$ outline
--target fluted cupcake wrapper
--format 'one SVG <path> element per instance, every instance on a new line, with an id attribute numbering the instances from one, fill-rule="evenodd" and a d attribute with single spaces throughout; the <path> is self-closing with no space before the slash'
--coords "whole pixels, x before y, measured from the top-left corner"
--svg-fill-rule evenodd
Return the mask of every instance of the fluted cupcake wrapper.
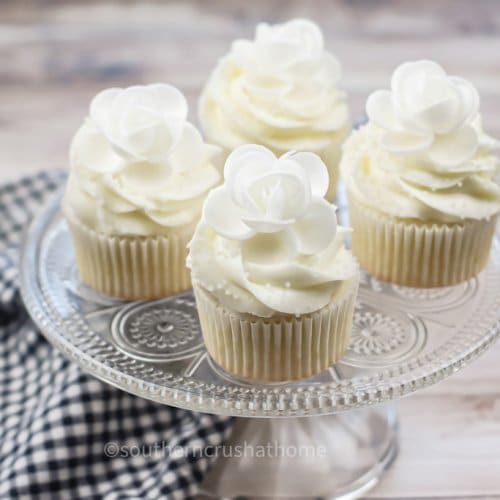
<path id="1" fill-rule="evenodd" d="M 478 274 L 487 264 L 493 236 L 495 231 L 496 217 L 485 220 L 472 220 L 451 224 L 429 224 L 400 221 L 367 208 L 349 193 L 349 210 L 350 224 L 353 228 L 352 243 L 352 250 L 363 268 L 377 278 L 404 286 L 429 288 L 443 286 L 450 286 L 464 281 Z"/>
<path id="2" fill-rule="evenodd" d="M 120 236 L 110 236 L 101 234 L 85 226 L 65 209 L 65 214 L 74 247 L 77 267 L 82 281 L 99 292 L 128 300 L 161 298 L 191 287 L 190 273 L 186 266 L 187 245 L 190 239 L 189 235 L 177 235 L 146 237 Z"/>
<path id="3" fill-rule="evenodd" d="M 229 310 L 222 306 L 213 295 L 197 283 L 193 284 L 203 336 L 209 354 L 223 369 L 240 377 L 264 381 L 282 381 L 306 378 L 321 372 L 339 360 L 347 349 L 352 326 L 352 320 L 358 285 L 358 277 L 349 283 L 339 302 L 330 304 L 315 312 L 298 317 L 285 315 L 262 318 Z"/>

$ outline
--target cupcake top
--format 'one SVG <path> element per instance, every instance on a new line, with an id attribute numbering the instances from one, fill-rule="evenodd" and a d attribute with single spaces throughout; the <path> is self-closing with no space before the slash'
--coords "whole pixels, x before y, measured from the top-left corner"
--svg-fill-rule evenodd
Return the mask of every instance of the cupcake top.
<path id="1" fill-rule="evenodd" d="M 323 36 L 318 26 L 309 20 L 297 19 L 282 24 L 272 25 L 262 23 L 257 26 L 254 40 L 237 40 L 232 44 L 231 51 L 221 59 L 210 78 L 203 92 L 200 102 L 200 121 L 208 138 L 228 149 L 232 149 L 240 145 L 253 142 L 265 145 L 276 152 L 283 152 L 293 149 L 319 152 L 350 130 L 350 120 L 345 93 L 336 87 L 341 77 L 341 67 L 337 59 L 324 49 Z"/>
<path id="2" fill-rule="evenodd" d="M 378 90 L 369 96 L 366 106 L 369 123 L 353 133 L 344 145 L 341 171 L 350 192 L 361 202 L 374 209 L 391 216 L 428 222 L 451 223 L 467 219 L 486 219 L 500 212 L 500 188 L 494 179 L 500 169 L 500 162 L 491 152 L 500 147 L 500 142 L 483 133 L 479 111 L 479 95 L 474 86 L 463 78 L 447 75 L 444 69 L 435 62 L 425 60 L 401 64 L 393 73 L 390 90 Z"/>
<path id="3" fill-rule="evenodd" d="M 220 182 L 220 174 L 211 159 L 219 152 L 217 147 L 204 143 L 200 133 L 187 119 L 188 107 L 185 97 L 174 87 L 165 83 L 103 90 L 91 102 L 89 114 L 73 139 L 70 150 L 70 175 L 64 201 L 65 210 L 70 210 L 83 223 L 104 234 L 151 236 L 194 227 L 200 218 L 203 202 L 209 190 Z"/>
<path id="4" fill-rule="evenodd" d="M 340 293 L 344 283 L 358 274 L 357 262 L 343 244 L 343 237 L 348 230 L 337 225 L 336 207 L 323 199 L 329 182 L 327 168 L 316 154 L 303 152 L 290 152 L 278 158 L 264 146 L 244 145 L 229 155 L 224 168 L 225 183 L 211 191 L 205 202 L 202 217 L 191 242 L 188 263 L 192 273 L 192 280 L 214 294 L 221 304 L 230 309 L 263 317 L 269 317 L 277 313 L 300 315 L 315 311 L 327 305 L 336 293 Z"/>

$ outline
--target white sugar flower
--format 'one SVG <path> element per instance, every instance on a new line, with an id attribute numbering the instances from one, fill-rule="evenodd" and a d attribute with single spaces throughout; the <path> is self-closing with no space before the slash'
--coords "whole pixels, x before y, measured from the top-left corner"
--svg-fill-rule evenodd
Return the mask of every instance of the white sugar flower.
<path id="1" fill-rule="evenodd" d="M 81 190 L 96 202 L 100 227 L 113 227 L 113 231 L 138 233 L 150 231 L 151 225 L 170 227 L 191 225 L 199 219 L 202 205 L 208 191 L 220 182 L 220 171 L 212 162 L 220 148 L 204 142 L 200 132 L 187 120 L 187 103 L 185 97 L 173 86 L 166 84 L 150 85 L 108 89 L 101 92 L 92 100 L 89 114 L 73 139 L 70 151 L 70 162 L 73 173 L 75 191 Z"/>
<path id="2" fill-rule="evenodd" d="M 187 117 L 188 109 L 185 97 L 175 87 L 165 84 L 153 84 L 146 86 L 139 85 L 126 88 L 112 88 L 104 90 L 95 96 L 90 105 L 90 118 L 118 153 L 125 156 L 129 156 L 138 160 L 160 160 L 166 156 L 174 145 L 180 140 Z"/>
<path id="3" fill-rule="evenodd" d="M 471 83 L 460 77 L 447 75 L 444 69 L 435 62 L 423 60 L 401 64 L 394 72 L 391 81 L 391 90 L 379 90 L 369 96 L 366 106 L 367 115 L 371 121 L 386 131 L 382 138 L 382 146 L 391 153 L 402 154 L 424 153 L 434 163 L 447 167 L 461 164 L 469 160 L 476 152 L 478 145 L 477 133 L 472 125 L 473 120 L 477 117 L 479 106 L 479 94 Z"/>
<path id="4" fill-rule="evenodd" d="M 200 133 L 187 119 L 188 108 L 186 99 L 182 93 L 171 85 L 158 83 L 149 85 L 138 85 L 125 88 L 110 88 L 99 93 L 92 101 L 90 107 L 90 122 L 102 136 L 102 149 L 110 145 L 113 152 L 128 163 L 135 162 L 146 162 L 167 165 L 177 171 L 185 171 L 197 166 L 206 149 Z M 117 161 L 109 161 L 106 166 L 117 168 Z"/>
<path id="5" fill-rule="evenodd" d="M 71 146 L 70 157 L 72 165 L 79 165 L 96 172 L 117 172 L 123 170 L 134 170 L 134 183 L 141 183 L 141 179 L 156 177 L 159 173 L 165 181 L 174 172 L 189 172 L 213 156 L 219 149 L 204 142 L 200 133 L 187 119 L 187 102 L 182 93 L 173 86 L 166 84 L 152 84 L 144 86 L 139 85 L 126 88 L 109 88 L 97 94 L 91 102 L 89 116 L 76 134 Z"/>
<path id="6" fill-rule="evenodd" d="M 337 228 L 337 221 L 334 206 L 323 199 L 329 183 L 327 168 L 318 156 L 312 153 L 300 152 L 290 152 L 278 158 L 266 147 L 255 145 L 246 145 L 238 148 L 228 157 L 224 170 L 225 184 L 215 189 L 209 194 L 204 207 L 204 219 L 220 235 L 231 240 L 246 240 L 258 234 L 282 233 L 287 242 L 291 242 L 300 254 L 312 254 L 326 248 L 334 239 Z"/>

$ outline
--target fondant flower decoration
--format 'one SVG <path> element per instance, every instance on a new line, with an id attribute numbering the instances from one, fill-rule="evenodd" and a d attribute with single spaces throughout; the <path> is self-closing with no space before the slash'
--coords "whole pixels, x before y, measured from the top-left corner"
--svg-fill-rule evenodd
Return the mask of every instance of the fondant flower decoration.
<path id="1" fill-rule="evenodd" d="M 198 220 L 206 193 L 220 182 L 220 171 L 211 161 L 220 148 L 204 142 L 200 133 L 187 119 L 187 101 L 176 88 L 166 84 L 154 84 L 145 86 L 133 86 L 125 89 L 115 88 L 102 91 L 92 101 L 89 114 L 72 141 L 70 152 L 70 163 L 83 190 L 96 200 L 103 220 L 108 213 L 122 214 L 122 219 L 112 220 L 116 230 L 119 220 L 125 220 L 123 228 L 133 227 L 137 233 L 143 227 L 134 215 L 139 210 L 155 223 L 171 227 L 192 224 Z"/>
<path id="2" fill-rule="evenodd" d="M 90 105 L 89 121 L 95 135 L 100 135 L 100 153 L 110 147 L 109 157 L 113 153 L 125 161 L 121 162 L 111 159 L 103 164 L 90 158 L 88 164 L 94 169 L 104 168 L 115 171 L 126 164 L 144 162 L 168 166 L 178 171 L 188 170 L 199 165 L 200 159 L 206 148 L 200 133 L 187 119 L 188 110 L 187 101 L 181 92 L 171 85 L 159 83 L 144 86 L 140 85 L 123 88 L 112 88 L 104 90 L 95 96 Z"/>
<path id="3" fill-rule="evenodd" d="M 281 78 L 284 84 L 290 84 L 290 77 L 303 81 L 305 69 L 308 73 L 310 79 L 327 80 L 329 85 L 335 85 L 341 78 L 341 67 L 339 61 L 331 54 L 324 50 L 323 36 L 318 26 L 314 23 L 305 19 L 296 19 L 285 23 L 273 25 L 262 23 L 257 26 L 255 40 L 238 40 L 233 43 L 232 50 L 234 55 L 241 61 L 242 65 L 251 68 L 251 74 L 267 74 L 270 68 L 275 76 L 275 85 Z M 270 90 L 269 83 L 265 86 Z"/>
<path id="4" fill-rule="evenodd" d="M 312 254 L 326 248 L 332 241 L 335 236 L 337 228 L 336 207 L 324 200 L 329 181 L 327 168 L 316 154 L 304 152 L 290 152 L 278 158 L 266 147 L 255 145 L 246 145 L 238 148 L 229 155 L 224 168 L 225 184 L 211 191 L 204 205 L 204 217 L 206 222 L 219 235 L 231 240 L 247 240 L 259 234 L 283 233 L 280 241 L 295 245 L 297 252 L 303 254 Z"/>
<path id="5" fill-rule="evenodd" d="M 367 100 L 366 109 L 369 119 L 386 131 L 382 138 L 382 146 L 391 153 L 400 154 L 425 153 L 430 161 L 445 167 L 458 165 L 467 162 L 475 153 L 478 146 L 478 136 L 472 124 L 478 113 L 479 107 L 479 95 L 474 86 L 463 78 L 447 75 L 444 69 L 435 62 L 424 60 L 402 64 L 393 72 L 390 90 L 380 90 L 371 94 Z"/>

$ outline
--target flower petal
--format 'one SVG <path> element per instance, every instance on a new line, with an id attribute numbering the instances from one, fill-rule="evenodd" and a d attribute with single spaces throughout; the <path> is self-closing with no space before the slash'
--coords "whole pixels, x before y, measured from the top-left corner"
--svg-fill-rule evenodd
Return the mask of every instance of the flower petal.
<path id="1" fill-rule="evenodd" d="M 201 135 L 197 128 L 187 121 L 184 125 L 180 139 L 174 147 L 169 156 L 169 161 L 175 170 L 179 172 L 187 171 L 199 166 L 204 160 L 205 150 L 205 146 Z"/>
<path id="2" fill-rule="evenodd" d="M 183 121 L 187 119 L 188 111 L 188 104 L 184 95 L 175 87 L 171 85 L 162 83 L 156 83 L 145 86 L 148 92 L 152 94 L 156 104 L 157 104 L 162 112 L 174 116 Z"/>
<path id="3" fill-rule="evenodd" d="M 446 134 L 453 130 L 458 126 L 461 125 L 462 119 L 460 115 L 462 110 L 460 104 L 459 96 L 452 96 L 428 107 L 419 112 L 415 117 L 416 121 L 423 124 L 425 128 L 433 131 L 438 134 Z"/>
<path id="4" fill-rule="evenodd" d="M 408 86 L 413 86 L 415 82 L 415 77 L 423 75 L 445 77 L 446 73 L 442 67 L 434 61 L 426 60 L 421 60 L 417 61 L 412 61 L 406 62 L 398 66 L 393 73 L 391 80 L 391 90 L 397 95 L 401 92 L 405 92 Z"/>
<path id="5" fill-rule="evenodd" d="M 366 113 L 370 121 L 387 130 L 393 130 L 399 128 L 399 122 L 394 109 L 391 92 L 387 90 L 379 90 L 372 93 L 368 98 L 366 104 Z"/>
<path id="6" fill-rule="evenodd" d="M 455 76 L 450 76 L 449 80 L 453 82 L 462 99 L 462 106 L 464 113 L 462 119 L 462 123 L 466 123 L 475 118 L 479 111 L 480 99 L 477 89 L 468 81 L 463 78 Z"/>
<path id="7" fill-rule="evenodd" d="M 111 119 L 111 110 L 114 99 L 124 90 L 121 88 L 109 88 L 100 92 L 92 99 L 89 110 L 89 114 L 91 118 L 101 131 L 107 130 Z"/>
<path id="8" fill-rule="evenodd" d="M 243 210 L 234 203 L 229 192 L 225 186 L 221 186 L 212 190 L 209 194 L 205 202 L 203 210 L 203 216 L 207 224 L 220 235 L 226 238 L 236 240 L 243 240 L 252 236 L 256 233 L 241 220 L 245 214 Z"/>
<path id="9" fill-rule="evenodd" d="M 70 163 L 72 167 L 84 167 L 93 171 L 102 173 L 109 172 L 113 172 L 125 167 L 126 163 L 115 152 L 104 135 L 97 129 L 93 121 L 88 118 L 78 130 L 73 139 L 70 148 Z"/>
<path id="10" fill-rule="evenodd" d="M 455 131 L 445 135 L 437 135 L 434 141 L 428 150 L 427 153 L 431 161 L 443 166 L 455 166 L 464 163 L 473 157 L 478 147 L 478 137 L 476 132 L 472 126 L 467 125 Z"/>
<path id="11" fill-rule="evenodd" d="M 304 216 L 297 220 L 292 227 L 293 232 L 297 238 L 299 252 L 303 254 L 313 254 L 327 247 L 332 241 L 335 236 L 337 228 L 337 218 L 335 212 L 336 207 L 322 198 L 318 198 L 313 200 Z"/>
<path id="12" fill-rule="evenodd" d="M 287 158 L 300 164 L 304 169 L 309 179 L 312 196 L 324 197 L 327 191 L 329 184 L 329 176 L 327 167 L 318 155 L 308 152 L 298 152 L 287 155 Z"/>
<path id="13" fill-rule="evenodd" d="M 241 173 L 242 180 L 241 184 L 242 190 L 242 206 L 246 207 L 251 213 L 265 214 L 267 219 L 295 219 L 303 214 L 310 202 L 311 196 L 311 191 L 307 174 L 301 165 L 285 156 L 276 162 L 271 170 L 253 177 L 245 176 L 245 171 Z"/>
<path id="14" fill-rule="evenodd" d="M 238 147 L 232 151 L 226 160 L 224 168 L 224 178 L 227 180 L 237 175 L 240 170 L 250 161 L 255 161 L 256 164 L 262 164 L 269 165 L 277 160 L 276 156 L 268 149 L 264 146 L 253 144 L 247 144 Z"/>
<path id="15" fill-rule="evenodd" d="M 483 152 L 488 153 L 500 149 L 500 141 L 494 137 L 490 136 L 484 132 L 481 115 L 478 112 L 473 119 L 471 125 L 475 130 L 478 136 L 479 145 L 479 149 Z"/>
<path id="16" fill-rule="evenodd" d="M 160 122 L 156 122 L 135 130 L 131 130 L 125 133 L 121 132 L 118 136 L 111 139 L 115 150 L 119 152 L 124 151 L 131 156 L 131 159 L 142 160 L 159 161 L 165 157 L 176 139 L 173 134 L 175 132 L 171 127 L 167 126 Z"/>
<path id="17" fill-rule="evenodd" d="M 393 132 L 388 132 L 382 137 L 381 142 L 382 145 L 387 151 L 398 154 L 406 154 L 418 152 L 428 147 L 433 141 L 433 137 L 431 134 L 427 135 L 404 131 L 395 131 Z"/>
<path id="18" fill-rule="evenodd" d="M 271 233 L 278 232 L 283 230 L 295 222 L 292 218 L 287 220 L 271 218 L 270 216 L 260 216 L 262 217 L 248 216 L 245 215 L 241 217 L 245 224 L 256 232 L 261 233 Z"/>
<path id="19" fill-rule="evenodd" d="M 225 163 L 224 170 L 224 174 L 226 185 L 236 203 L 241 206 L 246 206 L 249 210 L 253 210 L 251 200 L 249 200 L 247 190 L 248 185 L 256 178 L 265 173 L 270 172 L 274 164 L 277 160 L 275 155 L 265 147 L 256 145 L 245 145 L 237 148 L 230 154 Z"/>
<path id="20" fill-rule="evenodd" d="M 418 126 L 418 123 L 413 123 L 412 116 L 421 110 L 422 100 L 426 98 L 425 89 L 428 83 L 429 79 L 446 79 L 446 73 L 443 68 L 433 61 L 424 60 L 401 64 L 394 72 L 391 81 L 391 86 L 394 102 L 399 118 L 405 120 L 411 128 Z"/>

